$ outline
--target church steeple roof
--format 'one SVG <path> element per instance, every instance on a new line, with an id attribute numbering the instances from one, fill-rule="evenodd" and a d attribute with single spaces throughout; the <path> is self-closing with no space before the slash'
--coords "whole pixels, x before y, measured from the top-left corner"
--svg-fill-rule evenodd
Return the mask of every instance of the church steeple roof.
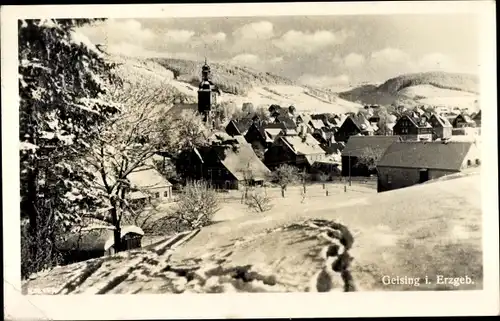
<path id="1" fill-rule="evenodd" d="M 210 74 L 211 72 L 210 67 L 207 62 L 207 58 L 205 56 L 204 64 L 202 67 L 202 78 L 198 88 L 201 90 L 216 90 L 215 85 L 211 82 L 210 78 Z"/>
<path id="2" fill-rule="evenodd" d="M 210 67 L 207 62 L 207 58 L 205 56 L 204 65 L 202 67 L 202 73 L 204 72 L 208 72 L 209 74 L 210 70 Z"/>

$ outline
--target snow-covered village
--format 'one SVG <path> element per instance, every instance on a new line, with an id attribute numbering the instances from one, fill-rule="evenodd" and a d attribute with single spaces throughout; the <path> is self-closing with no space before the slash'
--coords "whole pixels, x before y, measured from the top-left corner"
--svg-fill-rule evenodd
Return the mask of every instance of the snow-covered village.
<path id="1" fill-rule="evenodd" d="M 18 21 L 21 248 L 22 293 L 27 294 L 141 294 L 178 293 L 475 290 L 483 287 L 482 213 L 481 206 L 481 104 L 475 45 L 479 33 L 458 15 L 449 17 L 416 15 L 392 16 L 342 17 L 261 17 L 129 19 L 50 19 Z"/>

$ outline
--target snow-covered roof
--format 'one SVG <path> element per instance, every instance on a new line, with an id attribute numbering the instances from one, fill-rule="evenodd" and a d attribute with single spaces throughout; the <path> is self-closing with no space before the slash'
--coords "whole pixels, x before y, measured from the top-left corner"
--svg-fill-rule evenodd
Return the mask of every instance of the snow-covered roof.
<path id="1" fill-rule="evenodd" d="M 323 121 L 319 119 L 314 119 L 310 120 L 310 124 L 314 127 L 312 128 L 319 129 L 325 127 L 325 125 Z"/>
<path id="2" fill-rule="evenodd" d="M 305 139 L 301 137 L 297 136 L 286 136 L 282 137 L 283 140 L 290 149 L 296 154 L 306 155 L 317 154 L 325 154 L 325 152 L 320 146 L 319 142 L 310 134 L 306 134 Z"/>
<path id="3" fill-rule="evenodd" d="M 172 184 L 166 179 L 154 168 L 145 166 L 138 169 L 129 174 L 128 177 L 133 188 L 142 189 L 152 189 L 172 186 Z"/>

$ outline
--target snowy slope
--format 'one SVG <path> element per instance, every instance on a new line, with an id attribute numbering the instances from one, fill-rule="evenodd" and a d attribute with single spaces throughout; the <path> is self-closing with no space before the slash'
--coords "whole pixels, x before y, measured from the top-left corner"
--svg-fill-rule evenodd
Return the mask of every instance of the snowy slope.
<path id="1" fill-rule="evenodd" d="M 157 249 L 142 250 L 56 268 L 25 283 L 23 287 L 27 293 L 102 293 L 142 293 L 234 292 L 343 291 L 344 280 L 331 269 L 336 257 L 325 255 L 334 238 L 350 234 L 354 241 L 348 250 L 353 260 L 349 268 L 357 291 L 446 290 L 482 289 L 482 222 L 480 179 L 478 173 L 467 176 L 420 185 L 374 195 L 340 191 L 330 196 L 332 201 L 325 203 L 325 197 L 310 197 L 306 202 L 285 208 L 281 206 L 262 214 L 249 214 L 204 228 L 190 239 L 187 234 L 177 239 L 186 242 L 173 250 L 173 242 L 163 242 L 164 246 Z M 420 283 L 419 287 L 404 284 L 384 285 L 381 278 L 387 274 L 403 276 L 420 277 L 442 275 L 453 277 L 469 276 L 475 284 L 457 286 L 436 284 L 435 279 L 429 284 Z M 325 226 L 334 221 L 347 228 L 339 234 Z M 350 200 L 339 200 L 346 194 L 351 195 Z M 284 200 L 293 201 L 296 197 L 289 195 Z"/>
<path id="2" fill-rule="evenodd" d="M 255 106 L 276 104 L 286 107 L 294 105 L 298 111 L 343 113 L 351 111 L 356 111 L 363 106 L 358 104 L 344 100 L 334 95 L 318 95 L 319 91 L 314 91 L 305 87 L 294 85 L 264 85 L 258 82 L 246 93 L 237 95 L 224 92 L 223 91 L 218 101 L 233 101 L 240 109 L 243 103 L 250 102 Z M 197 87 L 190 83 L 175 79 L 173 72 L 167 69 L 156 61 L 138 58 L 118 57 L 113 57 L 114 60 L 120 63 L 117 73 L 127 82 L 131 83 L 136 82 L 142 82 L 151 87 L 165 88 L 165 92 L 189 102 L 196 102 L 197 96 Z"/>
<path id="3" fill-rule="evenodd" d="M 381 84 L 372 84 L 360 86 L 351 90 L 339 93 L 339 96 L 350 101 L 359 101 L 365 104 L 374 104 L 389 105 L 394 103 L 398 104 L 417 105 L 428 105 L 466 108 L 472 111 L 477 110 L 480 106 L 475 103 L 479 96 L 478 90 L 479 86 L 479 81 L 476 76 L 472 75 L 440 72 L 430 72 L 426 73 L 408 74 L 392 78 Z"/>

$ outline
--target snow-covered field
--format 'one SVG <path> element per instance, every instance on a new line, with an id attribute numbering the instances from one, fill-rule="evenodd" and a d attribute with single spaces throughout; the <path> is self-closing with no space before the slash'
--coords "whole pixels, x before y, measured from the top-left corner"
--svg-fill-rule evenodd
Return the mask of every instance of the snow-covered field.
<path id="1" fill-rule="evenodd" d="M 277 104 L 281 106 L 287 106 L 294 105 L 299 112 L 310 112 L 325 113 L 329 112 L 338 113 L 343 113 L 357 110 L 363 106 L 334 96 L 332 100 L 326 97 L 318 97 L 311 93 L 307 87 L 282 85 L 270 85 L 268 86 L 256 86 L 250 90 L 247 95 L 235 95 L 227 93 L 222 93 L 218 99 L 222 102 L 227 101 L 231 101 L 235 103 L 237 107 L 241 107 L 243 103 L 250 102 L 255 106 Z M 129 57 L 113 56 L 112 60 L 120 64 L 118 71 L 121 77 L 130 82 L 143 82 L 153 87 L 158 86 L 168 86 L 173 88 L 180 93 L 186 96 L 191 97 L 196 100 L 198 87 L 175 79 L 173 73 L 155 62 Z"/>
<path id="2" fill-rule="evenodd" d="M 453 90 L 440 88 L 430 85 L 419 85 L 407 87 L 399 91 L 400 94 L 406 96 L 410 98 L 414 98 L 420 96 L 431 98 L 435 98 L 464 97 L 476 97 L 476 94 L 463 91 Z"/>
<path id="3" fill-rule="evenodd" d="M 52 293 L 65 285 L 75 293 L 130 293 L 299 291 L 342 290 L 342 286 L 334 275 L 322 273 L 328 261 L 323 254 L 328 243 L 325 239 L 323 228 L 311 228 L 304 220 L 321 219 L 343 223 L 355 239 L 350 252 L 353 259 L 350 270 L 358 290 L 396 291 L 401 290 L 482 289 L 482 267 L 480 177 L 477 173 L 466 176 L 378 194 L 365 190 L 356 194 L 354 190 L 362 187 L 354 186 L 346 194 L 342 189 L 331 196 L 320 196 L 322 187 L 311 187 L 310 196 L 303 204 L 298 198 L 299 190 L 290 189 L 285 200 L 291 204 L 287 207 L 278 206 L 265 213 L 246 213 L 240 208 L 233 206 L 233 213 L 240 213 L 203 229 L 194 237 L 173 251 L 135 251 L 104 259 L 59 268 L 24 285 L 28 293 L 39 293 L 44 289 Z M 419 286 L 405 284 L 384 285 L 381 278 L 386 275 L 420 278 Z M 468 276 L 475 284 L 464 285 L 436 284 L 437 275 L 452 277 Z M 423 284 L 423 278 L 428 275 L 432 284 Z M 68 280 L 75 280 L 76 284 L 68 284 Z"/>
<path id="4" fill-rule="evenodd" d="M 458 107 L 461 109 L 467 108 L 470 112 L 478 111 L 479 106 L 475 102 L 478 98 L 477 94 L 467 92 L 463 91 L 444 89 L 429 85 L 420 85 L 404 88 L 398 93 L 409 98 L 416 99 L 420 103 L 426 105 Z"/>
<path id="5" fill-rule="evenodd" d="M 227 93 L 222 93 L 218 99 L 221 101 L 234 102 L 239 108 L 245 103 L 250 102 L 255 106 L 277 104 L 281 106 L 287 106 L 294 105 L 299 112 L 334 113 L 344 113 L 357 110 L 362 107 L 361 105 L 338 98 L 331 102 L 325 100 L 320 97 L 316 97 L 307 93 L 307 89 L 303 87 L 297 86 L 273 85 L 275 86 L 254 87 L 247 95 L 243 96 L 235 95 Z M 197 88 L 189 84 L 175 80 L 168 82 L 178 90 L 187 95 L 196 95 Z"/>

